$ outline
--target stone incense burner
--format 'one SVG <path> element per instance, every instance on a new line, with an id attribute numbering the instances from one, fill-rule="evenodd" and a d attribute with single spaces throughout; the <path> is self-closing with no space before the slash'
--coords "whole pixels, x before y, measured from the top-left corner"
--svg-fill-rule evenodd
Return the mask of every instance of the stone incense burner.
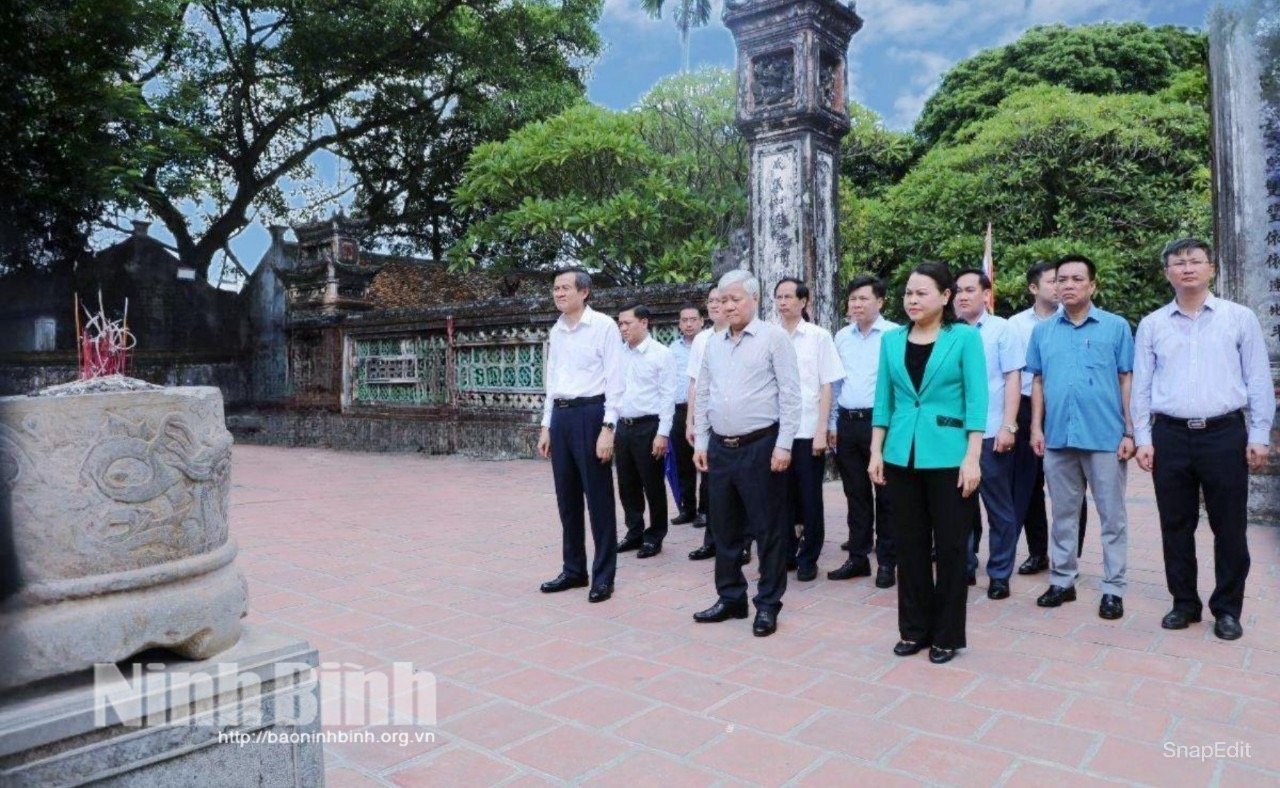
<path id="1" fill-rule="evenodd" d="M 35 396 L 0 398 L 0 666 L 0 691 L 130 657 L 145 649 L 163 646 L 188 659 L 207 659 L 237 642 L 246 605 L 246 582 L 233 562 L 238 549 L 228 536 L 227 520 L 232 440 L 225 427 L 220 391 L 211 387 L 165 388 L 117 377 L 47 389 Z"/>

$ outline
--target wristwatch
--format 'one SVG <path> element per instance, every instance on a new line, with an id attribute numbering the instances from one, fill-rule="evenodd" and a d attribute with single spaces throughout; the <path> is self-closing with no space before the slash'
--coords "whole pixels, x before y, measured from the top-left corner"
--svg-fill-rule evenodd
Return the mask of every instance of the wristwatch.
<path id="1" fill-rule="evenodd" d="M 1012 434 L 1016 435 L 1018 428 L 1016 423 L 1014 424 L 1003 424 L 1000 428 Z"/>
<path id="2" fill-rule="evenodd" d="M 614 422 L 604 422 L 602 425 L 602 429 L 607 429 L 614 432 L 615 426 Z"/>

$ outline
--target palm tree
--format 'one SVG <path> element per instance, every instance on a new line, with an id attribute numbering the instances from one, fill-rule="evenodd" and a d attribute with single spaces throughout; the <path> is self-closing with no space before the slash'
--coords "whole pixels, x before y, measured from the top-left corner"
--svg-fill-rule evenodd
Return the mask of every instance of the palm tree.
<path id="1" fill-rule="evenodd" d="M 711 0 L 676 0 L 673 16 L 681 37 L 682 55 L 682 73 L 689 72 L 690 48 L 690 33 L 692 28 L 704 26 L 709 22 L 711 14 Z M 660 18 L 665 0 L 640 0 L 641 6 L 652 18 Z"/>

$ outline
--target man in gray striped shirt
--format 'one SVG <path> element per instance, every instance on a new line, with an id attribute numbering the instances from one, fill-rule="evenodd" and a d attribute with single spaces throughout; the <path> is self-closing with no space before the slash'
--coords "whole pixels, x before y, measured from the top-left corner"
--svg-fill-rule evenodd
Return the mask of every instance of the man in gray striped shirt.
<path id="1" fill-rule="evenodd" d="M 760 576 L 754 601 L 757 611 L 752 633 L 762 637 L 774 633 L 786 583 L 785 528 L 790 527 L 786 503 L 787 470 L 800 416 L 800 383 L 796 352 L 785 330 L 758 319 L 759 283 L 749 272 L 738 270 L 725 274 L 718 283 L 728 330 L 710 337 L 697 382 L 695 401 L 695 466 L 709 474 L 710 509 L 716 514 L 711 525 L 716 546 L 715 580 L 719 599 L 712 607 L 693 615 L 696 622 L 707 623 L 747 617 L 747 582 L 737 559 L 748 536 L 759 542 Z"/>

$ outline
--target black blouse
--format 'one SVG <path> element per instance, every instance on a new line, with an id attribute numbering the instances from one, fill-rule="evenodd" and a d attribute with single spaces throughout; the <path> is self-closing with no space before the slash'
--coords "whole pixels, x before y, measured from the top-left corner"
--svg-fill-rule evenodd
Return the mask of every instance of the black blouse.
<path id="1" fill-rule="evenodd" d="M 916 344 L 909 341 L 906 344 L 905 365 L 909 375 L 917 391 L 920 389 L 926 367 L 935 343 L 923 344 Z"/>

